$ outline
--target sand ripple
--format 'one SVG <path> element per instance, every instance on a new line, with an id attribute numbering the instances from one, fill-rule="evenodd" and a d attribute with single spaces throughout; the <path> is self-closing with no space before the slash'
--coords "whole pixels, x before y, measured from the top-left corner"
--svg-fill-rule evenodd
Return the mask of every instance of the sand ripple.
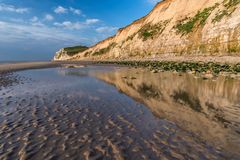
<path id="1" fill-rule="evenodd" d="M 22 85 L 18 89 L 14 88 L 8 93 L 12 95 L 10 98 L 7 93 L 3 97 L 4 103 L 0 102 L 0 159 L 30 159 L 37 160 L 43 159 L 47 160 L 62 159 L 84 159 L 88 160 L 113 159 L 119 160 L 128 159 L 140 160 L 141 159 L 211 159 L 226 159 L 225 155 L 220 149 L 212 147 L 208 144 L 199 140 L 193 135 L 183 130 L 173 123 L 166 120 L 157 118 L 143 105 L 138 103 L 129 97 L 118 92 L 115 88 L 95 79 L 90 77 L 81 79 L 63 78 L 54 74 L 53 78 L 60 80 L 50 81 L 53 85 L 59 84 L 55 87 L 45 89 L 41 79 L 31 83 L 36 87 L 28 91 L 29 84 Z M 10 88 L 5 88 L 0 93 L 1 95 Z M 44 78 L 45 73 L 40 72 Z M 99 92 L 103 90 L 107 92 Z"/>

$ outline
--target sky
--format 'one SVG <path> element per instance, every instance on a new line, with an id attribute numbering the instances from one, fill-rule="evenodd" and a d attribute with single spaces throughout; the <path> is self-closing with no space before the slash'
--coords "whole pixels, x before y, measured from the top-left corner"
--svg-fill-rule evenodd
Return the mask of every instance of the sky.
<path id="1" fill-rule="evenodd" d="M 53 57 L 55 52 L 61 48 L 70 46 L 81 45 L 91 46 L 99 41 L 115 34 L 119 28 L 121 28 L 131 23 L 131 22 L 144 16 L 154 7 L 158 0 L 87 0 L 0 0 L 0 61 L 30 61 L 51 60 Z"/>

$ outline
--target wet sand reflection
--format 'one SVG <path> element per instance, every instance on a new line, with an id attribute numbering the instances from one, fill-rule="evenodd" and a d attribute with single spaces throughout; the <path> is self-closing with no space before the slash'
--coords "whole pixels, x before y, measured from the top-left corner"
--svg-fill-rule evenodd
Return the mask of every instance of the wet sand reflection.
<path id="1" fill-rule="evenodd" d="M 164 118 L 174 122 L 182 128 L 191 132 L 198 136 L 202 139 L 224 150 L 231 152 L 240 153 L 240 103 L 240 81 L 225 77 L 219 77 L 215 80 L 206 80 L 198 78 L 188 74 L 183 74 L 164 72 L 155 74 L 141 69 L 126 69 L 116 71 L 97 74 L 95 76 L 108 83 L 113 85 L 124 93 L 148 106 L 155 115 L 160 118 Z"/>
<path id="2" fill-rule="evenodd" d="M 45 69 L 13 73 L 19 77 L 25 77 L 21 83 L 3 87 L 0 91 L 0 159 L 102 159 L 201 159 L 237 159 L 238 155 L 239 123 L 239 101 L 237 97 L 239 93 L 239 82 L 221 79 L 214 82 L 198 80 L 186 75 L 180 76 L 169 73 L 153 74 L 143 70 L 112 67 L 103 67 L 92 66 L 78 69 Z"/>

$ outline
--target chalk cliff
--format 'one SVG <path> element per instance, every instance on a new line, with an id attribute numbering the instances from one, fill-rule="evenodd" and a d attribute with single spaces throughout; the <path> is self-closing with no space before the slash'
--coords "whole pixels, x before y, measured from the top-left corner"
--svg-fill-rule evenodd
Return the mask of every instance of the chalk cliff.
<path id="1" fill-rule="evenodd" d="M 72 58 L 70 57 L 73 57 L 75 55 L 88 49 L 88 47 L 84 46 L 76 46 L 72 47 L 62 48 L 58 51 L 57 51 L 54 57 L 54 60 L 67 60 Z"/>
<path id="2" fill-rule="evenodd" d="M 67 59 L 79 60 L 84 59 L 126 59 L 134 57 L 137 58 L 142 58 L 173 55 L 174 56 L 196 56 L 200 55 L 203 56 L 207 55 L 216 56 L 226 55 L 235 56 L 240 56 L 240 0 L 164 0 L 156 5 L 150 13 L 144 17 L 121 29 L 119 29 L 116 35 L 100 42 L 86 50 L 72 56 L 67 57 Z M 62 60 L 62 57 L 55 56 L 54 60 Z"/>

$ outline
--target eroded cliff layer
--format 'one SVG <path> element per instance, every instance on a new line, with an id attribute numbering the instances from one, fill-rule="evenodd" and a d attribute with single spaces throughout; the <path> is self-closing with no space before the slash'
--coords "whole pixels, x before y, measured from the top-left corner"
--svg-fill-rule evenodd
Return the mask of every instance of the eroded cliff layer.
<path id="1" fill-rule="evenodd" d="M 171 0 L 166 0 L 157 4 L 153 10 L 146 16 L 119 30 L 116 35 L 100 42 L 87 50 L 76 55 L 69 57 L 69 59 L 112 59 L 116 58 L 147 57 L 152 57 L 166 55 L 172 55 L 176 56 L 183 55 L 213 55 L 211 56 L 230 55 L 240 56 L 240 0 Z M 55 56 L 55 60 L 60 60 L 62 59 Z"/>

